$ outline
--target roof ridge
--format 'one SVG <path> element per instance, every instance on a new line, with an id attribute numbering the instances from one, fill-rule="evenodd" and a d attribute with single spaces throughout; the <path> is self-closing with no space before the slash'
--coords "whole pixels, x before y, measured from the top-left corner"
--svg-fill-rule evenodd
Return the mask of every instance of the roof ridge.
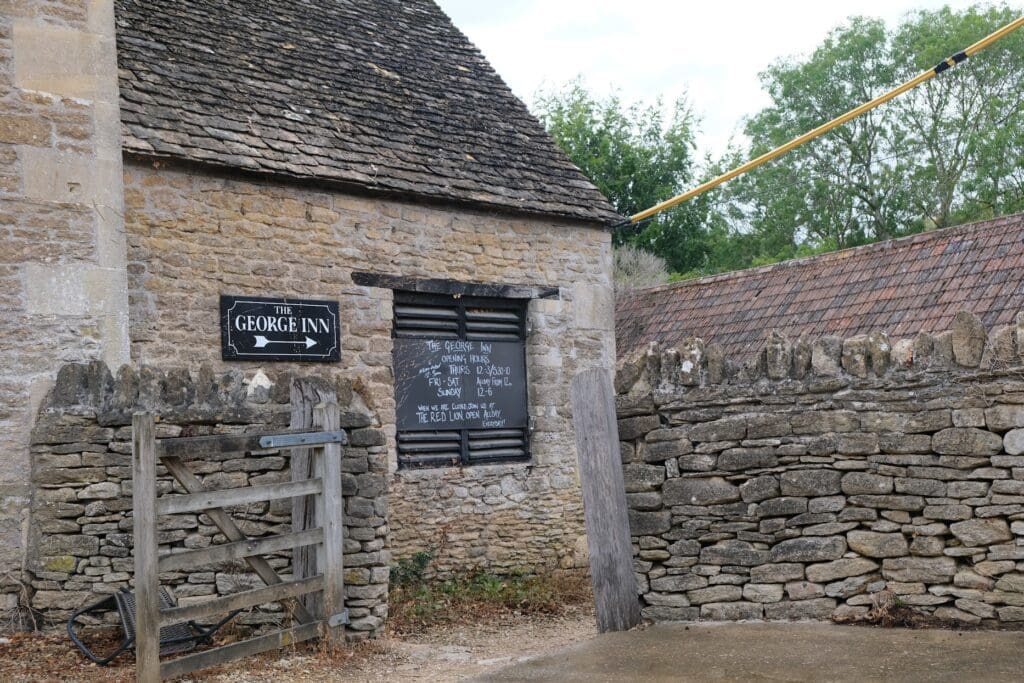
<path id="1" fill-rule="evenodd" d="M 819 263 L 846 258 L 855 253 L 869 253 L 873 251 L 886 251 L 912 245 L 918 242 L 924 242 L 958 233 L 985 229 L 995 224 L 1017 218 L 1024 218 L 1024 212 L 1019 212 L 964 224 L 920 232 L 905 236 L 807 256 L 799 257 L 761 266 L 724 272 L 647 287 L 637 288 L 625 294 L 624 298 L 632 298 L 638 295 L 688 287 L 741 278 L 799 266 L 813 261 Z"/>

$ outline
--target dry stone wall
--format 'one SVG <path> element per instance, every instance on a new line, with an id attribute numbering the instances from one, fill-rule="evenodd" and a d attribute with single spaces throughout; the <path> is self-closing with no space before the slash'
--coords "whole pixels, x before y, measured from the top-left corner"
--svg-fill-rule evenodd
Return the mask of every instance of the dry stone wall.
<path id="1" fill-rule="evenodd" d="M 102 362 L 65 365 L 44 405 L 32 435 L 31 553 L 27 558 L 21 602 L 55 621 L 66 617 L 70 610 L 132 585 L 131 413 L 146 409 L 158 417 L 157 438 L 288 429 L 291 417 L 290 388 L 295 376 L 285 372 L 271 383 L 235 370 L 217 374 L 206 365 L 193 374 L 186 369 L 121 368 L 115 378 Z M 338 398 L 342 423 L 351 441 L 343 450 L 345 603 L 350 612 L 349 638 L 360 639 L 378 631 L 386 618 L 390 553 L 386 550 L 387 520 L 387 453 L 379 420 L 347 382 L 327 382 L 307 378 Z M 205 483 L 220 489 L 289 481 L 289 459 L 276 450 L 208 458 L 188 465 Z M 194 567 L 187 571 L 161 573 L 161 581 L 185 605 L 263 585 L 241 561 Z M 162 550 L 201 548 L 226 541 L 205 514 L 161 516 L 159 535 Z M 287 499 L 228 509 L 244 533 L 252 538 L 291 531 L 291 500 Z M 255 626 L 282 621 L 281 609 L 270 606 L 240 616 L 241 623 Z M 159 494 L 185 491 L 160 468 Z M 270 562 L 281 574 L 290 572 L 290 551 L 271 556 Z"/>
<path id="2" fill-rule="evenodd" d="M 692 339 L 671 350 L 655 346 L 620 362 L 616 379 L 620 437 L 638 586 L 645 617 L 655 620 L 829 619 L 858 620 L 882 605 L 904 605 L 961 623 L 1017 627 L 1024 619 L 1024 323 L 987 332 L 972 314 L 959 313 L 950 332 L 891 343 L 886 335 L 792 341 L 773 331 L 759 357 L 742 361 L 725 358 L 719 346 Z"/>

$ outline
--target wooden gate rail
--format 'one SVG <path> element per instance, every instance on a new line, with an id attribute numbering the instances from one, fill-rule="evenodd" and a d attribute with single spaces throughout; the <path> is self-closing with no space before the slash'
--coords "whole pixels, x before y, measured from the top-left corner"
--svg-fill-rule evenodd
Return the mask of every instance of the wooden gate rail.
<path id="1" fill-rule="evenodd" d="M 340 430 L 337 404 L 319 404 L 314 411 L 314 423 L 321 431 L 248 435 L 233 435 L 156 439 L 152 414 L 138 413 L 133 416 L 133 500 L 136 606 L 136 679 L 149 683 L 321 636 L 333 641 L 342 637 L 341 626 L 348 621 L 344 608 L 342 524 L 341 447 L 346 441 L 344 432 Z M 160 663 L 159 630 L 163 627 L 252 607 L 270 602 L 281 602 L 297 624 L 272 633 Z M 185 462 L 210 456 L 277 448 L 287 455 L 292 448 L 313 449 L 313 478 L 285 483 L 208 491 L 197 476 L 190 471 Z M 211 599 L 205 603 L 160 609 L 159 596 L 159 573 L 243 558 L 265 586 Z M 314 495 L 317 527 L 254 539 L 247 538 L 225 509 L 233 506 Z M 201 549 L 159 553 L 157 530 L 159 515 L 204 512 L 227 539 L 226 543 Z M 284 581 L 262 555 L 307 546 L 318 546 L 316 575 Z M 163 465 L 187 493 L 157 497 L 157 464 Z M 312 592 L 322 592 L 322 614 L 314 617 L 298 599 Z"/>

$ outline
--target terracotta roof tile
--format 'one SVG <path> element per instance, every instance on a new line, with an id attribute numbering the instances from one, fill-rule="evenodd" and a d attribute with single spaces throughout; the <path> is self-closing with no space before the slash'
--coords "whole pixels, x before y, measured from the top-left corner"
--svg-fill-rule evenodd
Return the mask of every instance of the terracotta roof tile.
<path id="1" fill-rule="evenodd" d="M 743 356 L 759 351 L 769 330 L 777 329 L 790 336 L 834 334 L 845 337 L 881 330 L 898 337 L 946 330 L 958 310 L 971 310 L 988 325 L 1010 324 L 1024 307 L 1024 213 L 974 224 L 926 233 L 852 249 L 627 293 L 617 300 L 617 346 L 621 355 L 655 340 L 671 346 L 692 335 L 723 345 L 727 353 Z"/>

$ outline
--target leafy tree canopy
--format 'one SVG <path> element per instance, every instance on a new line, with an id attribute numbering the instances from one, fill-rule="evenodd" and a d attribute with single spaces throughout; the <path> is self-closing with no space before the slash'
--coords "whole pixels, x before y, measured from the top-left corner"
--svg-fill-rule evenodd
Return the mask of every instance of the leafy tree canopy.
<path id="1" fill-rule="evenodd" d="M 704 197 L 666 212 L 637 231 L 619 234 L 617 244 L 630 243 L 664 258 L 673 272 L 688 276 L 741 268 L 1024 210 L 1024 31 L 1018 31 L 961 65 L 869 113 Z M 558 93 L 540 96 L 536 109 L 554 139 L 626 216 L 682 192 L 701 176 L 709 177 L 763 153 L 900 84 L 1020 15 L 1008 5 L 979 5 L 959 12 L 946 8 L 909 14 L 892 29 L 876 18 L 855 17 L 833 30 L 809 56 L 781 60 L 766 67 L 760 77 L 772 103 L 745 121 L 747 143 L 698 168 L 694 141 L 695 116 L 687 101 L 678 102 L 666 121 L 661 104 L 624 106 L 616 97 L 596 99 L 577 81 Z"/>
<path id="2" fill-rule="evenodd" d="M 668 117 L 661 102 L 626 105 L 615 95 L 602 99 L 588 92 L 577 80 L 559 92 L 540 94 L 535 104 L 535 111 L 556 142 L 609 199 L 618 212 L 625 216 L 636 213 L 680 192 L 692 181 L 695 170 L 694 132 L 696 119 L 686 99 L 677 100 Z M 704 266 L 708 247 L 705 232 L 707 201 L 700 201 L 661 216 L 635 229 L 619 230 L 615 237 L 616 245 L 630 244 L 663 257 L 672 271 L 687 271 Z"/>

